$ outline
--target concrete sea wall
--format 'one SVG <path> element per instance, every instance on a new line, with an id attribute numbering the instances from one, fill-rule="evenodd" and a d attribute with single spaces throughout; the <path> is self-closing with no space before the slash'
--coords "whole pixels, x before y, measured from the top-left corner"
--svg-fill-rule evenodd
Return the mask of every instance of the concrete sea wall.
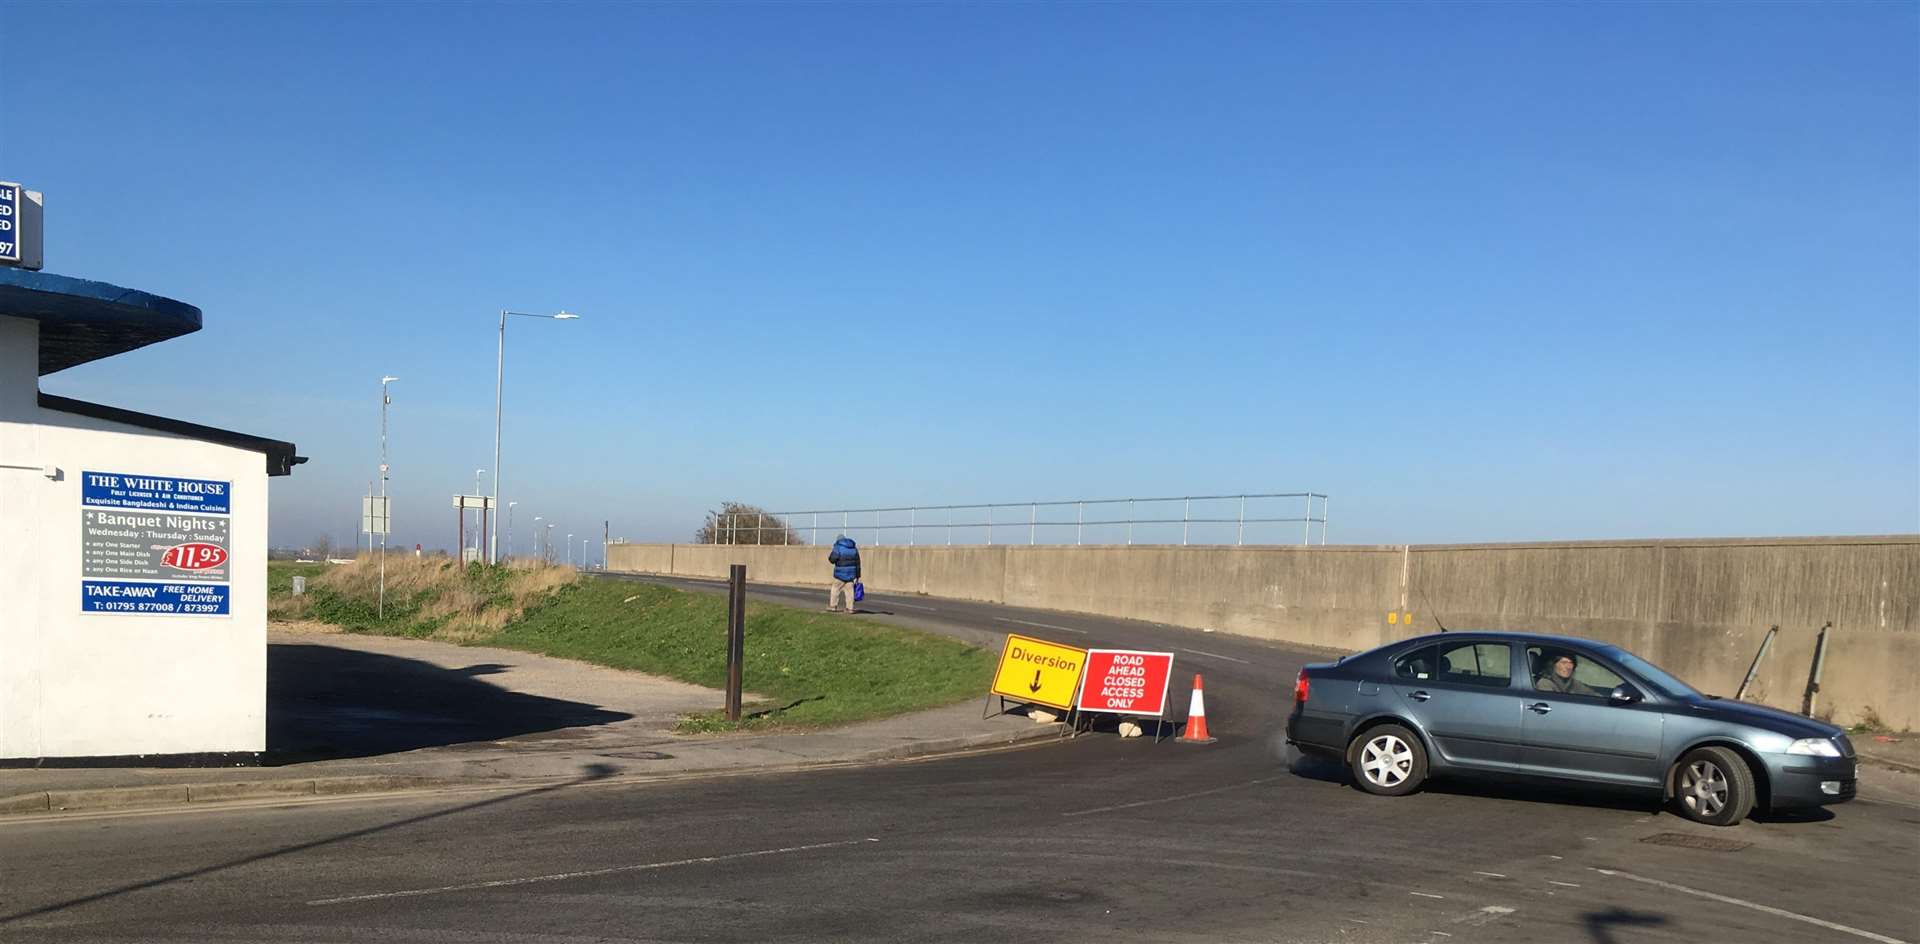
<path id="1" fill-rule="evenodd" d="M 910 593 L 1141 620 L 1351 651 L 1446 627 L 1563 633 L 1604 640 L 1631 649 L 1709 692 L 1732 696 L 1770 625 L 1781 629 L 1747 699 L 1799 711 L 1820 627 L 1832 622 L 1816 714 L 1847 725 L 1873 716 L 1896 729 L 1920 728 L 1920 535 L 1861 537 L 1364 546 L 955 546 L 863 548 L 864 582 L 876 592 Z M 613 544 L 607 563 L 615 571 L 723 579 L 731 563 L 745 563 L 754 582 L 822 587 L 830 580 L 825 547 Z"/>

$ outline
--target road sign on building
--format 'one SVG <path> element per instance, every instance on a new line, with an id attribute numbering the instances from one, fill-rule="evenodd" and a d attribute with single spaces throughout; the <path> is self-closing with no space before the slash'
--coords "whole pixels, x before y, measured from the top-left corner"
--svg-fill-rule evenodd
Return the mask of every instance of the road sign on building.
<path id="1" fill-rule="evenodd" d="M 231 482 L 217 480 L 109 472 L 83 471 L 81 492 L 82 612 L 89 613 L 226 616 L 230 614 Z"/>
<path id="2" fill-rule="evenodd" d="M 37 270 L 43 266 L 42 207 L 43 197 L 39 192 L 27 190 L 17 183 L 0 182 L 0 265 Z"/>
<path id="3" fill-rule="evenodd" d="M 1087 652 L 1085 681 L 1080 690 L 1077 706 L 1080 711 L 1160 717 L 1164 714 L 1174 653 L 1094 649 Z"/>
<path id="4" fill-rule="evenodd" d="M 1006 640 L 990 692 L 1007 698 L 1066 710 L 1072 708 L 1074 695 L 1086 662 L 1086 652 L 1080 649 L 1010 633 Z"/>

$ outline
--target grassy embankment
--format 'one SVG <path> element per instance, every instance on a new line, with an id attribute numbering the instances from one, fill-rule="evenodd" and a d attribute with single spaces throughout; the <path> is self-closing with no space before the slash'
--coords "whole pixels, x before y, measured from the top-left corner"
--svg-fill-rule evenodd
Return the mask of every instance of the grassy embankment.
<path id="1" fill-rule="evenodd" d="M 685 592 L 656 585 L 583 578 L 569 568 L 537 564 L 459 568 L 451 560 L 393 555 L 387 560 L 387 607 L 384 619 L 376 617 L 377 572 L 370 561 L 338 566 L 274 563 L 269 566 L 270 607 L 273 618 L 319 620 L 352 632 L 405 636 L 504 647 L 660 675 L 714 688 L 725 687 L 726 600 L 719 595 Z M 740 725 L 727 724 L 717 711 L 683 719 L 683 732 L 821 726 L 876 718 L 953 703 L 984 693 L 992 668 L 992 655 L 954 640 L 850 617 L 752 602 L 748 610 L 744 687 L 768 700 L 749 707 Z M 291 597 L 291 576 L 308 575 L 308 594 Z"/>

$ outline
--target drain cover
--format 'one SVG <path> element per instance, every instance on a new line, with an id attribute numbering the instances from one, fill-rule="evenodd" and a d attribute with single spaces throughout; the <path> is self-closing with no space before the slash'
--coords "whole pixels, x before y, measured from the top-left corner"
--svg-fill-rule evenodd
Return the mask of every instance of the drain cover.
<path id="1" fill-rule="evenodd" d="M 1645 843 L 1716 852 L 1734 852 L 1748 847 L 1752 843 L 1710 836 L 1704 836 L 1670 832 L 1664 832 L 1645 837 L 1639 841 Z"/>

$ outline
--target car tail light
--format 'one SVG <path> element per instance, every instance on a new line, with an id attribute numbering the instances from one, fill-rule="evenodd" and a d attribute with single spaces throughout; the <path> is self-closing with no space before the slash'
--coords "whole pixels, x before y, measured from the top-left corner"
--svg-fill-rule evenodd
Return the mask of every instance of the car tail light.
<path id="1" fill-rule="evenodd" d="M 1307 672 L 1303 668 L 1297 678 L 1294 693 L 1296 703 L 1304 703 L 1308 700 L 1310 692 L 1310 681 Z"/>

